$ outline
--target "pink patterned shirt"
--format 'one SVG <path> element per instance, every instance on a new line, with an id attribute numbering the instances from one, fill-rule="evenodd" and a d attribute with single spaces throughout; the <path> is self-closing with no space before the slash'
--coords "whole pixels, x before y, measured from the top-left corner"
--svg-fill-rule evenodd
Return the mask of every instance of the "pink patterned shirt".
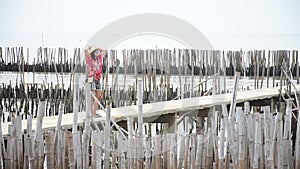
<path id="1" fill-rule="evenodd" d="M 88 78 L 93 77 L 95 81 L 96 80 L 99 80 L 102 76 L 102 65 L 103 67 L 102 60 L 102 54 L 100 55 L 96 58 L 98 60 L 93 60 L 91 56 L 87 56 L 86 59 L 86 63 L 88 67 Z"/>

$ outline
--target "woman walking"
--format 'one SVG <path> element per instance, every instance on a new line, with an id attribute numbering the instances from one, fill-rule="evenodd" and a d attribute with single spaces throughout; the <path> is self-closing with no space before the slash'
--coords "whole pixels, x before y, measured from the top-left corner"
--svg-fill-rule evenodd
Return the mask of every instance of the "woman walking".
<path id="1" fill-rule="evenodd" d="M 102 75 L 103 57 L 104 51 L 103 49 L 92 46 L 90 47 L 88 47 L 85 51 L 86 58 L 86 62 L 88 70 L 87 74 L 88 82 L 89 83 L 91 84 L 91 89 L 93 93 L 99 101 L 102 99 Z M 92 97 L 91 100 L 91 116 L 93 117 L 97 116 L 96 111 L 97 110 L 99 105 L 98 104 L 96 100 Z"/>

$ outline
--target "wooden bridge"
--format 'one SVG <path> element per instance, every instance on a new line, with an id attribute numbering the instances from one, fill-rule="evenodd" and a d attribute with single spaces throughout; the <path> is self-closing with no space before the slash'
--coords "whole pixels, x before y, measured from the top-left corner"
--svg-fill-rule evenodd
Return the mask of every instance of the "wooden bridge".
<path id="1" fill-rule="evenodd" d="M 231 101 L 232 97 L 232 93 L 225 93 L 227 94 L 214 95 L 198 97 L 167 101 L 151 103 L 149 104 L 143 104 L 143 112 L 144 122 L 171 123 L 174 119 L 174 115 L 178 113 L 182 114 L 193 111 L 197 114 L 201 116 L 206 116 L 208 109 L 214 106 L 225 104 L 229 105 Z M 280 87 L 274 88 L 260 89 L 254 90 L 242 91 L 238 91 L 237 94 L 236 103 L 250 102 L 250 105 L 257 105 L 259 106 L 270 105 L 272 99 L 278 99 Z M 126 128 L 126 125 L 122 125 L 123 121 L 126 124 L 127 117 L 133 117 L 137 118 L 138 114 L 138 108 L 137 104 L 132 106 L 129 106 L 114 108 L 111 109 L 111 118 Z M 50 129 L 55 129 L 57 124 L 58 116 L 52 116 L 48 117 L 44 117 L 42 127 L 44 131 Z M 62 119 L 61 128 L 72 128 L 73 122 L 73 116 L 72 112 L 67 114 L 63 114 Z M 84 123 L 85 116 L 85 112 L 78 112 L 78 124 L 81 125 Z M 8 134 L 8 127 L 10 123 L 2 123 L 2 133 L 4 136 Z M 102 110 L 98 110 L 97 113 L 103 117 L 94 119 L 96 121 L 105 121 L 105 117 L 106 113 Z M 27 121 L 23 119 L 22 124 L 22 128 L 23 130 L 27 129 Z M 32 130 L 35 130 L 37 119 L 32 119 Z M 300 90 L 300 85 L 296 85 L 297 90 Z M 286 91 L 282 90 L 282 94 L 286 94 Z M 291 89 L 292 94 L 295 92 Z M 285 85 L 282 89 L 286 88 L 286 87 Z"/>

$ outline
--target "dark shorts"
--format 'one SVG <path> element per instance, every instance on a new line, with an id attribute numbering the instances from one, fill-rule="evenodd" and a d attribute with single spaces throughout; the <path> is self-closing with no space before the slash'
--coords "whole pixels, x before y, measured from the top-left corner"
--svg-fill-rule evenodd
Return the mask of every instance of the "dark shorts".
<path id="1" fill-rule="evenodd" d="M 91 84 L 91 90 L 102 90 L 101 85 L 101 80 L 100 79 L 98 80 L 93 80 L 93 82 Z"/>

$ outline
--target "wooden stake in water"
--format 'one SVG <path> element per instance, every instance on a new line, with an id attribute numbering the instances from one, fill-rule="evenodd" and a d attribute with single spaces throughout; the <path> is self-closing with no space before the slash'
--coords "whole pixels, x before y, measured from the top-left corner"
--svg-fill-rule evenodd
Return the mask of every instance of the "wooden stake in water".
<path id="1" fill-rule="evenodd" d="M 134 147 L 133 136 L 133 117 L 127 117 L 127 121 L 128 137 L 128 150 L 127 157 L 128 161 L 127 159 L 128 168 L 133 168 L 134 166 L 134 158 L 133 160 L 134 155 L 133 150 L 134 152 L 133 147 Z"/>
<path id="2" fill-rule="evenodd" d="M 105 127 L 104 130 L 104 140 L 105 138 L 104 143 L 104 168 L 109 168 L 110 152 L 110 119 L 111 113 L 110 115 L 111 109 L 111 102 L 109 102 L 107 106 L 106 117 Z"/>
<path id="3" fill-rule="evenodd" d="M 38 112 L 36 127 L 36 130 L 34 140 L 35 146 L 34 144 L 35 162 L 35 167 L 37 168 L 41 168 L 43 167 L 44 151 L 42 132 L 42 128 L 43 120 L 45 109 L 46 101 L 39 101 Z"/>
<path id="4" fill-rule="evenodd" d="M 91 87 L 89 83 L 86 83 L 85 85 L 86 101 L 86 105 L 85 122 L 85 126 L 82 137 L 82 147 L 83 163 L 83 168 L 88 168 L 89 164 L 89 144 L 88 144 L 90 139 L 90 135 L 91 129 L 90 130 L 91 114 L 91 96 L 90 91 L 91 93 L 90 87 Z"/>
<path id="5" fill-rule="evenodd" d="M 138 130 L 137 137 L 138 141 L 137 146 L 137 156 L 138 168 L 142 169 L 143 167 L 143 85 L 143 81 L 141 77 L 138 77 L 138 82 L 137 86 L 138 92 L 137 90 L 138 100 Z"/>

